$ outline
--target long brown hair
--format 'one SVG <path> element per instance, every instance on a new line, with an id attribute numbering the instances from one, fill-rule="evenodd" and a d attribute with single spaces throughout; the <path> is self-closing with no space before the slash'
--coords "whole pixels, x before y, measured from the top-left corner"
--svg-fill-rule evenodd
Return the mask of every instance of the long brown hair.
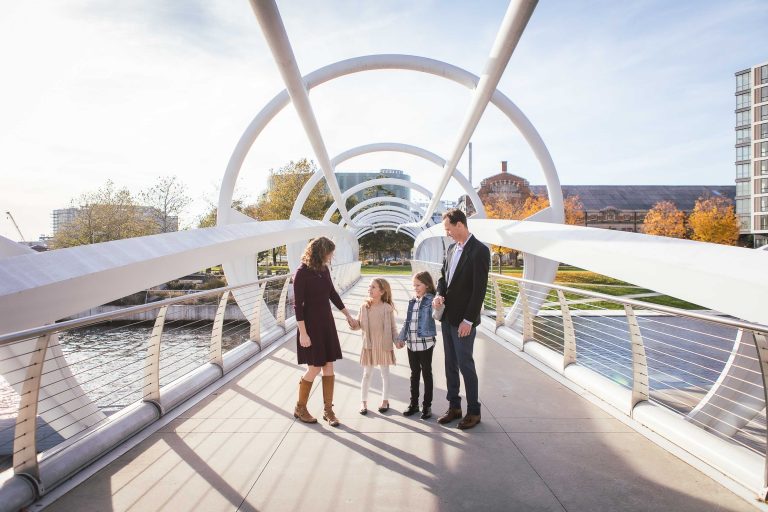
<path id="1" fill-rule="evenodd" d="M 381 297 L 381 301 L 390 305 L 394 310 L 395 308 L 391 287 L 387 280 L 383 278 L 373 278 L 372 281 L 374 283 L 381 289 L 383 293 Z M 370 307 L 372 302 L 370 297 L 365 299 L 365 306 Z"/>
<path id="2" fill-rule="evenodd" d="M 327 256 L 335 250 L 335 243 L 326 237 L 319 237 L 308 243 L 301 258 L 301 262 L 314 271 L 321 271 L 325 268 Z"/>
<path id="3" fill-rule="evenodd" d="M 421 271 L 413 276 L 427 287 L 427 292 L 434 295 L 436 292 L 435 286 L 432 277 L 430 273 L 426 271 Z"/>

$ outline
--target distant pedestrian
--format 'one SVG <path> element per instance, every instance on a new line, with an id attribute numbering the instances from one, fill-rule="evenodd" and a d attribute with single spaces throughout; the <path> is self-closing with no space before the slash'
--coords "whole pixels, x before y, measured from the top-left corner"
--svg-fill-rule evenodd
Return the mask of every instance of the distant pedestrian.
<path id="1" fill-rule="evenodd" d="M 432 360 L 436 338 L 436 325 L 432 315 L 432 301 L 435 295 L 435 287 L 430 272 L 423 271 L 416 274 L 412 281 L 414 293 L 414 297 L 409 300 L 405 320 L 397 341 L 406 343 L 410 370 L 410 403 L 407 409 L 402 413 L 406 416 L 410 416 L 419 412 L 419 396 L 420 378 L 424 379 L 424 398 L 421 411 L 421 419 L 427 419 L 432 416 L 431 409 L 433 394 Z"/>
<path id="2" fill-rule="evenodd" d="M 312 417 L 307 409 L 307 403 L 313 381 L 322 370 L 322 386 L 324 406 L 323 418 L 332 426 L 336 426 L 340 423 L 333 410 L 334 383 L 335 379 L 333 361 L 341 359 L 342 355 L 339 339 L 329 301 L 333 303 L 346 317 L 351 328 L 355 321 L 347 310 L 335 289 L 330 275 L 329 266 L 336 245 L 327 237 L 320 237 L 311 241 L 306 247 L 294 278 L 295 313 L 298 327 L 297 336 L 297 358 L 299 364 L 307 364 L 308 368 L 300 380 L 298 399 L 294 413 L 295 417 L 306 423 L 317 423 L 316 418 Z"/>

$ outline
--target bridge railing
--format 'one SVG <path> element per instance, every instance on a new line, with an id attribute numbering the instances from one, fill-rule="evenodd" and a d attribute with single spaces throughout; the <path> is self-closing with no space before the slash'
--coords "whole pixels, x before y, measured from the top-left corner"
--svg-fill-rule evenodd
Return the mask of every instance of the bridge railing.
<path id="1" fill-rule="evenodd" d="M 765 401 L 768 370 L 768 327 L 706 312 L 676 308 L 557 284 L 548 284 L 491 272 L 485 302 L 484 325 L 506 342 L 586 389 L 615 408 L 658 433 L 765 499 L 767 486 Z M 439 277 L 440 264 L 412 260 L 413 272 L 427 270 Z"/>
<path id="2" fill-rule="evenodd" d="M 20 363 L 12 373 L 6 373 L 0 412 L 0 462 L 6 470 L 0 478 L 0 495 L 4 501 L 22 508 L 110 449 L 173 409 L 270 345 L 290 334 L 295 327 L 290 275 L 279 275 L 243 285 L 224 287 L 136 306 L 94 314 L 0 337 L 0 350 L 5 358 L 16 358 Z M 334 281 L 341 292 L 353 284 L 359 276 L 359 262 L 334 267 Z"/>

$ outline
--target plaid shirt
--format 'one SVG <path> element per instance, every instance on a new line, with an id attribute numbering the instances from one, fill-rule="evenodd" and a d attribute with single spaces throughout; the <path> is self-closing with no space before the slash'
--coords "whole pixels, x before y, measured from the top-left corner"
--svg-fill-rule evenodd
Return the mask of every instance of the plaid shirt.
<path id="1" fill-rule="evenodd" d="M 414 302 L 411 314 L 410 324 L 408 328 L 408 332 L 407 345 L 408 349 L 414 352 L 427 350 L 435 345 L 435 337 L 421 338 L 418 337 L 418 324 L 421 298 L 417 298 Z"/>

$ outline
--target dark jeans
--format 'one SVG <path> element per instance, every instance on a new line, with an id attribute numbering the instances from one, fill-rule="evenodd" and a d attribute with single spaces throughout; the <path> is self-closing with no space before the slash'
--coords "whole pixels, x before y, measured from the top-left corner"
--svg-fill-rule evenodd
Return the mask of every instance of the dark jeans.
<path id="1" fill-rule="evenodd" d="M 458 328 L 445 321 L 441 323 L 445 355 L 445 369 L 447 384 L 447 393 L 446 397 L 449 402 L 449 408 L 461 409 L 459 371 L 463 377 L 467 402 L 467 414 L 480 415 L 480 404 L 478 400 L 478 382 L 473 355 L 473 347 L 477 329 L 472 328 L 469 335 L 463 338 L 458 336 Z"/>
<path id="2" fill-rule="evenodd" d="M 419 395 L 420 376 L 423 375 L 424 385 L 424 396 L 423 407 L 431 407 L 433 396 L 432 360 L 434 349 L 434 345 L 427 350 L 421 351 L 415 351 L 407 350 L 410 369 L 411 369 L 410 384 L 411 388 L 410 393 L 410 404 L 415 406 L 418 405 Z"/>

